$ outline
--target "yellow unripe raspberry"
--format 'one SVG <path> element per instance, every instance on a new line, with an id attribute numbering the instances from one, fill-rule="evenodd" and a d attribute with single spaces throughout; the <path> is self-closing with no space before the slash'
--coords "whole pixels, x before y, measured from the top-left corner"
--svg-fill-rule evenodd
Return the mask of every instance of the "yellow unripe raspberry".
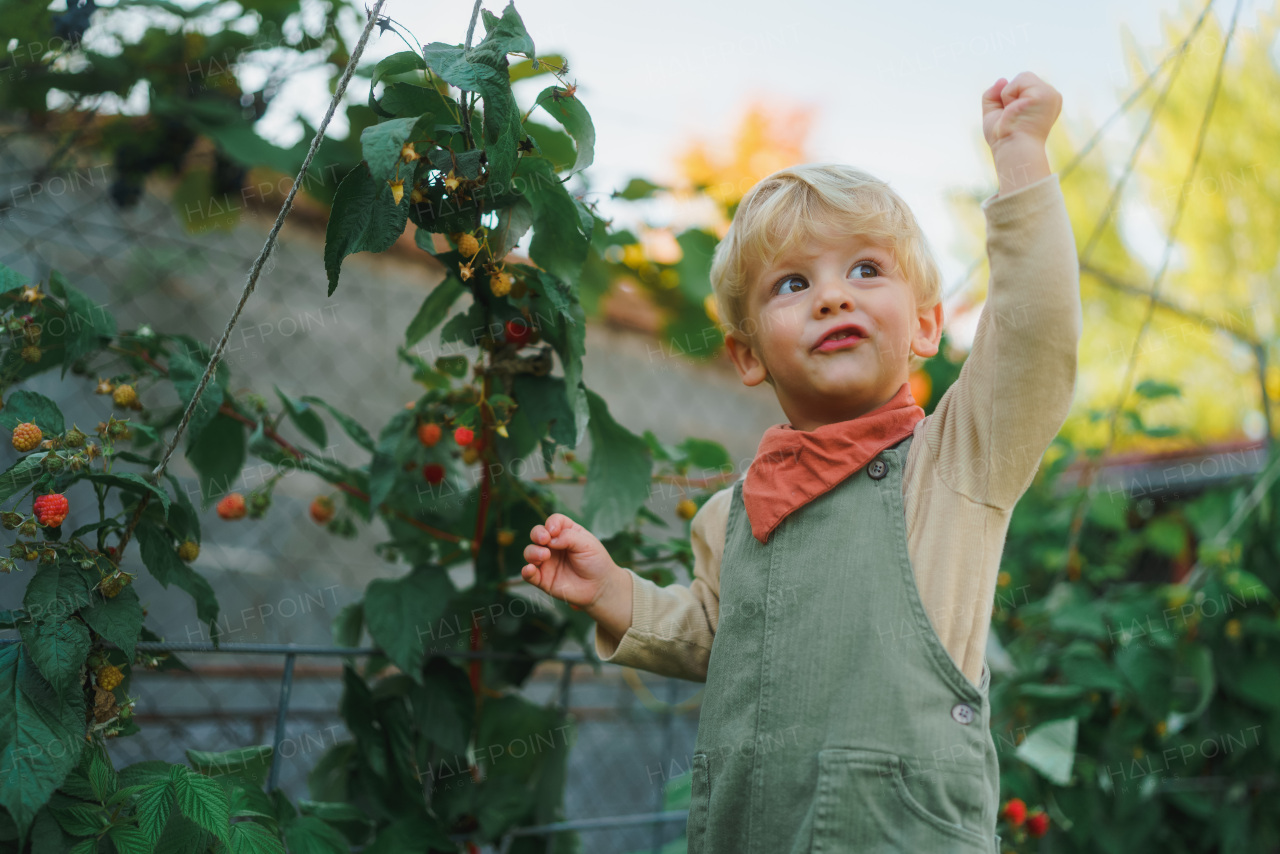
<path id="1" fill-rule="evenodd" d="M 479 253 L 480 247 L 478 240 L 472 234 L 463 234 L 458 241 L 458 249 L 463 256 L 469 258 Z"/>
<path id="2" fill-rule="evenodd" d="M 99 667 L 96 673 L 97 685 L 108 691 L 112 691 L 123 682 L 123 674 L 119 669 L 113 665 L 108 664 Z"/>
<path id="3" fill-rule="evenodd" d="M 417 154 L 414 147 L 414 143 L 409 142 L 402 145 L 401 155 L 401 159 L 407 162 L 413 162 L 421 157 Z"/>
<path id="4" fill-rule="evenodd" d="M 1227 637 L 1234 640 L 1239 638 L 1241 634 L 1241 624 L 1239 619 L 1234 618 L 1226 622 L 1224 627 L 1224 631 Z"/>
<path id="5" fill-rule="evenodd" d="M 500 529 L 497 535 L 497 540 L 500 545 L 505 547 L 511 545 L 515 539 L 515 532 L 509 529 Z"/>
<path id="6" fill-rule="evenodd" d="M 35 449 L 41 442 L 43 434 L 36 424 L 32 422 L 19 423 L 13 432 L 12 439 L 13 448 L 21 452 L 26 452 Z"/>
<path id="7" fill-rule="evenodd" d="M 696 503 L 691 499 L 686 498 L 682 500 L 677 504 L 676 511 L 680 517 L 687 520 L 693 518 L 698 509 Z"/>
<path id="8" fill-rule="evenodd" d="M 476 462 L 480 457 L 480 450 L 473 445 L 466 446 L 462 453 L 462 461 L 468 465 Z"/>
<path id="9" fill-rule="evenodd" d="M 112 394 L 113 400 L 117 406 L 126 407 L 132 406 L 137 399 L 136 391 L 130 384 L 122 384 L 114 388 Z"/>
<path id="10" fill-rule="evenodd" d="M 512 276 L 504 272 L 492 275 L 489 280 L 490 288 L 494 296 L 499 297 L 503 297 L 510 293 L 512 286 Z"/>
<path id="11" fill-rule="evenodd" d="M 193 540 L 186 540 L 178 547 L 178 555 L 182 561 L 189 562 L 195 560 L 199 554 L 199 544 Z"/>
<path id="12" fill-rule="evenodd" d="M 1011 575 L 1006 571 L 1001 571 L 998 575 L 997 583 L 999 587 L 1007 587 L 1011 582 Z"/>

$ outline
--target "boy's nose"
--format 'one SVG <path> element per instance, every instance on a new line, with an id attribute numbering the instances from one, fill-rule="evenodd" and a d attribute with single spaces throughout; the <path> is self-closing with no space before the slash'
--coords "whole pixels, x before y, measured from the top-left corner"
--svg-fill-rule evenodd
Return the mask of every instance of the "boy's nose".
<path id="1" fill-rule="evenodd" d="M 828 309 L 834 311 L 841 308 L 850 309 L 854 307 L 852 290 L 848 287 L 844 281 L 831 278 L 824 277 L 815 281 L 814 286 L 816 292 L 815 297 L 815 311 L 820 315 Z"/>

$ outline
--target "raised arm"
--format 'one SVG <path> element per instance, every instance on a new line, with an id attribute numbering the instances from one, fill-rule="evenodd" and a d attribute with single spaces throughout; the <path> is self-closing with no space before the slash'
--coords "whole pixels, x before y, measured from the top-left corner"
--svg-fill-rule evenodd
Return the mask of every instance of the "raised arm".
<path id="1" fill-rule="evenodd" d="M 944 483 L 975 502 L 1009 509 L 1030 485 L 1043 453 L 1066 420 L 1074 394 L 1078 344 L 1083 327 L 1076 243 L 1057 175 L 1049 172 L 1043 143 L 1060 107 L 1060 95 L 1027 71 L 1006 85 L 1003 78 L 984 94 L 984 128 L 992 148 L 1000 184 L 999 193 L 983 201 L 990 269 L 989 292 L 978 323 L 973 346 L 956 382 L 949 388 L 930 417 L 926 435 Z"/>

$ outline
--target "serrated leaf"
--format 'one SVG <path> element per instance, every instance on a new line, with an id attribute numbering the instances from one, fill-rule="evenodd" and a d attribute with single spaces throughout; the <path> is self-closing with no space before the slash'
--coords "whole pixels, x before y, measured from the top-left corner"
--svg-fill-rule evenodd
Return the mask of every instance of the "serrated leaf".
<path id="1" fill-rule="evenodd" d="M 1035 769 L 1050 782 L 1060 786 L 1069 785 L 1074 759 L 1078 724 L 1075 718 L 1066 718 L 1045 723 L 1032 729 L 1023 741 L 1015 750 L 1015 755 Z"/>
<path id="2" fill-rule="evenodd" d="M 4 405 L 0 412 L 0 423 L 11 432 L 21 423 L 34 422 L 46 439 L 65 430 L 64 417 L 58 405 L 51 399 L 38 393 L 24 389 L 20 389 L 9 394 L 4 400 Z"/>
<path id="3" fill-rule="evenodd" d="M 233 854 L 285 854 L 285 849 L 277 836 L 261 824 L 250 821 L 245 822 L 236 822 L 231 825 L 229 848 Z"/>
<path id="4" fill-rule="evenodd" d="M 419 564 L 399 579 L 375 579 L 367 586 L 364 602 L 364 612 L 369 632 L 373 640 L 402 671 L 420 682 L 422 678 L 420 670 L 424 657 L 424 645 L 421 632 L 429 628 L 443 613 L 448 602 L 457 592 L 444 569 Z"/>
<path id="5" fill-rule="evenodd" d="M 374 180 L 366 166 L 362 163 L 353 168 L 344 178 L 336 191 L 326 230 L 324 259 L 328 280 L 328 295 L 332 296 L 336 289 L 343 259 L 348 255 L 363 251 L 381 252 L 389 248 L 404 232 L 408 219 L 409 204 L 402 198 L 400 204 L 395 203 L 388 182 Z"/>
<path id="6" fill-rule="evenodd" d="M 334 829 L 320 819 L 313 816 L 302 816 L 284 827 L 284 836 L 291 854 L 349 854 L 350 847 L 346 840 Z"/>
<path id="7" fill-rule="evenodd" d="M 154 844 L 143 831 L 135 827 L 122 825 L 112 826 L 107 834 L 116 847 L 117 854 L 153 854 Z"/>
<path id="8" fill-rule="evenodd" d="M 173 788 L 168 779 L 152 783 L 142 790 L 136 804 L 136 814 L 140 829 L 147 840 L 154 844 L 161 836 L 168 821 L 174 802 Z"/>
<path id="9" fill-rule="evenodd" d="M 43 461 L 49 452 L 36 452 L 25 456 L 16 461 L 7 471 L 0 475 L 0 501 L 6 500 L 14 495 L 31 487 L 40 479 L 45 472 L 43 468 Z"/>
<path id="10" fill-rule="evenodd" d="M 78 764 L 84 743 L 85 707 L 82 695 L 77 691 L 61 699 L 38 671 L 21 643 L 0 647 L 0 805 L 7 809 L 20 833 L 25 835 L 36 814 L 49 800 L 54 791 Z"/>
<path id="11" fill-rule="evenodd" d="M 325 408 L 349 437 L 366 450 L 373 451 L 376 446 L 374 441 L 366 429 L 357 421 L 353 418 L 340 411 L 322 399 L 312 395 L 305 395 L 300 398 L 304 402 L 317 405 Z"/>
<path id="12" fill-rule="evenodd" d="M 325 448 L 327 443 L 327 435 L 325 426 L 319 415 L 310 408 L 305 401 L 293 399 L 281 391 L 277 385 L 273 387 L 291 421 L 302 433 L 321 449 Z"/>
<path id="13" fill-rule="evenodd" d="M 405 338 L 405 347 L 411 347 L 434 329 L 444 320 L 452 306 L 460 296 L 468 290 L 465 284 L 457 276 L 450 273 L 426 296 L 417 313 L 406 329 Z"/>
<path id="14" fill-rule="evenodd" d="M 29 621 L 20 624 L 21 635 L 36 666 L 58 693 L 64 695 L 78 686 L 81 668 L 91 647 L 88 629 L 76 619 L 55 622 Z"/>
<path id="15" fill-rule="evenodd" d="M 412 117 L 391 119 L 365 128 L 360 137 L 363 157 L 375 182 L 384 182 L 395 178 L 403 146 L 412 136 L 413 129 L 420 117 Z M 412 167 L 405 167 L 405 173 L 411 180 L 412 174 Z"/>
<path id="16" fill-rule="evenodd" d="M 181 766 L 174 766 L 169 774 L 173 788 L 177 807 L 184 816 L 225 843 L 229 841 L 230 803 L 225 789 L 215 780 Z"/>
<path id="17" fill-rule="evenodd" d="M 84 479 L 95 482 L 134 492 L 149 493 L 159 498 L 163 508 L 164 514 L 167 520 L 170 510 L 171 500 L 166 490 L 148 481 L 140 475 L 131 472 L 115 473 L 102 473 L 94 472 L 83 475 Z"/>
<path id="18" fill-rule="evenodd" d="M 591 438 L 591 454 L 583 500 L 584 525 L 602 540 L 611 537 L 632 523 L 638 510 L 644 505 L 650 494 L 651 484 L 652 460 L 647 443 L 614 420 L 603 398 L 588 388 L 586 395 L 590 408 L 589 430 Z"/>
<path id="19" fill-rule="evenodd" d="M 95 596 L 90 606 L 81 611 L 80 615 L 94 631 L 123 650 L 129 658 L 133 658 L 143 621 L 142 607 L 136 590 L 130 585 L 124 588 L 113 598 Z"/>
<path id="20" fill-rule="evenodd" d="M 590 116 L 585 107 L 577 97 L 566 95 L 564 89 L 558 86 L 548 86 L 535 98 L 535 105 L 542 107 L 560 123 L 575 141 L 576 151 L 576 158 L 568 174 L 574 174 L 590 166 L 594 159 L 595 130 Z"/>
<path id="21" fill-rule="evenodd" d="M 174 583 L 190 594 L 195 601 L 198 619 L 209 624 L 211 634 L 216 637 L 218 633 L 217 620 L 219 609 L 217 598 L 208 581 L 179 558 L 169 536 L 152 522 L 144 520 L 137 527 L 135 532 L 144 564 L 165 588 Z"/>

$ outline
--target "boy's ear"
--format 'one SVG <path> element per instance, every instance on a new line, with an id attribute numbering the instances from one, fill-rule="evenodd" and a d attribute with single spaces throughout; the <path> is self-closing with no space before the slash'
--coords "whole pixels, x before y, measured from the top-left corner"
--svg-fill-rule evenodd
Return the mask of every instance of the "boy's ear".
<path id="1" fill-rule="evenodd" d="M 923 358 L 928 358 L 938 354 L 944 317 L 942 304 L 940 300 L 933 308 L 919 312 L 917 317 L 918 323 L 911 345 L 911 351 Z"/>
<path id="2" fill-rule="evenodd" d="M 734 332 L 726 333 L 725 340 L 726 348 L 740 375 L 744 384 L 748 386 L 754 386 L 764 381 L 767 375 L 767 370 L 752 345 L 737 338 Z"/>

